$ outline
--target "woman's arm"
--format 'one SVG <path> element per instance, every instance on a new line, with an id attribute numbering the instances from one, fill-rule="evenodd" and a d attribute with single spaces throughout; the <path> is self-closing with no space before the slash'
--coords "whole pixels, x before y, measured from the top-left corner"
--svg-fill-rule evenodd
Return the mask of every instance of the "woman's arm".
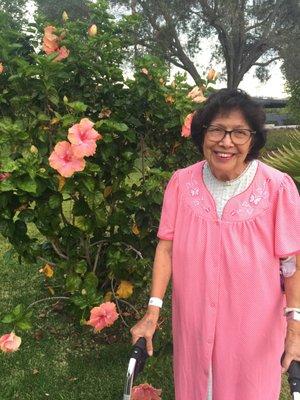
<path id="1" fill-rule="evenodd" d="M 287 324 L 287 331 L 285 343 L 285 352 L 286 354 L 282 364 L 284 369 L 283 368 L 283 372 L 286 372 L 292 360 L 300 361 L 300 321 L 289 320 Z M 290 277 L 284 279 L 285 290 L 286 296 L 286 301 L 287 307 L 291 307 L 300 308 L 300 253 L 296 257 L 296 270 L 294 274 Z"/>
<path id="2" fill-rule="evenodd" d="M 300 308 L 300 254 L 299 254 L 297 255 L 296 256 L 296 270 L 294 274 L 290 277 L 284 279 L 286 298 L 287 307 L 293 307 Z"/>
<path id="3" fill-rule="evenodd" d="M 172 240 L 160 240 L 156 249 L 152 277 L 151 297 L 156 297 L 163 299 L 171 276 L 172 262 Z M 132 340 L 133 344 L 137 341 L 139 337 L 145 337 L 147 344 L 147 350 L 149 355 L 153 354 L 152 338 L 155 331 L 160 312 L 160 308 L 152 305 L 148 307 L 146 314 L 136 325 L 131 328 Z"/>

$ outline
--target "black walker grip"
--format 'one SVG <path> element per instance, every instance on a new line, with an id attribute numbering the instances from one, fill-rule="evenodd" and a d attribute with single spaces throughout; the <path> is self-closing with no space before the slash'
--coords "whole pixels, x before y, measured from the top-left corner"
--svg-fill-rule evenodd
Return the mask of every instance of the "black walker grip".
<path id="1" fill-rule="evenodd" d="M 293 393 L 298 392 L 300 393 L 300 362 L 296 360 L 292 361 L 287 371 L 289 384 L 291 393 L 293 396 Z M 281 366 L 284 356 L 285 356 L 285 352 L 284 352 L 281 358 Z"/>
<path id="2" fill-rule="evenodd" d="M 131 357 L 132 358 L 136 359 L 136 364 L 134 372 L 134 380 L 138 374 L 143 370 L 147 357 L 148 359 L 148 354 L 146 348 L 146 340 L 144 337 L 140 337 L 134 345 L 132 350 Z"/>
<path id="3" fill-rule="evenodd" d="M 144 337 L 140 337 L 134 345 L 132 350 L 131 357 L 132 358 L 136 359 L 136 364 L 134 374 L 134 380 L 138 374 L 144 369 L 145 363 L 147 359 L 149 356 L 146 347 L 146 340 Z M 157 331 L 155 331 L 152 338 L 152 342 L 153 342 L 157 335 Z"/>

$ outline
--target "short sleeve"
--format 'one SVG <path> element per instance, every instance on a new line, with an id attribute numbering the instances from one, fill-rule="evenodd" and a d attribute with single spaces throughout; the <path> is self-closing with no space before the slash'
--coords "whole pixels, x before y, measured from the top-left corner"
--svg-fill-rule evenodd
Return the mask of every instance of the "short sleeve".
<path id="1" fill-rule="evenodd" d="M 297 187 L 292 179 L 289 175 L 285 174 L 280 184 L 276 206 L 275 215 L 275 255 L 279 257 L 287 256 L 300 253 L 300 199 Z"/>
<path id="2" fill-rule="evenodd" d="M 164 193 L 163 203 L 159 227 L 157 235 L 158 238 L 166 240 L 173 240 L 173 236 L 174 232 L 177 213 L 178 203 L 178 170 L 172 176 L 168 183 Z"/>

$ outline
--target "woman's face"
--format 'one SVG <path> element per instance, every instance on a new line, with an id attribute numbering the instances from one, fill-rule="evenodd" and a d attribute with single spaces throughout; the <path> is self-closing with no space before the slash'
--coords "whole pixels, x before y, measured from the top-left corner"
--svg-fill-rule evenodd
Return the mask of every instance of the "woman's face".
<path id="1" fill-rule="evenodd" d="M 218 180 L 231 180 L 236 178 L 242 173 L 246 166 L 245 160 L 250 149 L 252 141 L 252 137 L 244 144 L 234 144 L 228 134 L 219 142 L 214 142 L 208 139 L 206 134 L 205 134 L 203 146 L 203 150 L 204 156 L 208 163 L 212 172 Z M 210 124 L 228 130 L 239 128 L 252 130 L 240 110 L 232 110 L 225 114 L 223 113 L 218 114 L 211 122 Z M 223 153 L 223 159 L 221 156 Z"/>

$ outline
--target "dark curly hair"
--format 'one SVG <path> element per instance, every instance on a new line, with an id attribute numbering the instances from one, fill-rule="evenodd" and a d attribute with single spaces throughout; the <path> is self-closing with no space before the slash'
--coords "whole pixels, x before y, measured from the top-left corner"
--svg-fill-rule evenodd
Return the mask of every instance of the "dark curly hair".
<path id="1" fill-rule="evenodd" d="M 245 161 L 249 161 L 258 158 L 260 150 L 265 146 L 266 140 L 266 129 L 264 128 L 266 116 L 262 106 L 255 101 L 245 92 L 239 89 L 222 89 L 210 95 L 205 104 L 204 108 L 195 112 L 192 120 L 191 129 L 191 137 L 203 157 L 203 145 L 206 128 L 217 115 L 221 113 L 227 113 L 234 110 L 239 110 L 243 115 L 250 127 L 255 133 L 251 139 L 251 146 L 246 158 Z"/>

